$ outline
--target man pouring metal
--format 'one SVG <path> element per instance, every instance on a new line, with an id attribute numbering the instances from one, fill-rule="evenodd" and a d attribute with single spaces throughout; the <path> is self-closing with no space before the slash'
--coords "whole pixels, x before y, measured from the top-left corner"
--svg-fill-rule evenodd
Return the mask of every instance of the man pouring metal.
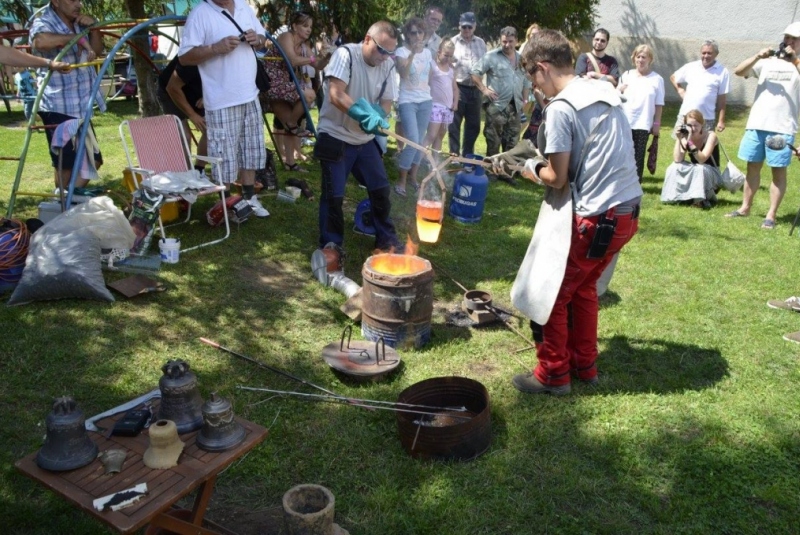
<path id="1" fill-rule="evenodd" d="M 572 56 L 568 40 L 558 31 L 543 30 L 532 37 L 523 51 L 525 67 L 534 84 L 553 100 L 544 109 L 544 123 L 539 133 L 539 149 L 544 157 L 537 155 L 525 160 L 523 176 L 547 188 L 528 250 L 517 275 L 511 294 L 514 305 L 530 319 L 539 362 L 533 371 L 517 375 L 511 381 L 517 389 L 525 393 L 563 395 L 571 392 L 571 375 L 588 384 L 597 384 L 597 327 L 598 305 L 596 282 L 607 265 L 637 231 L 640 199 L 643 193 L 638 181 L 629 124 L 621 108 L 619 95 L 611 84 L 576 76 L 572 67 Z M 492 158 L 496 170 L 507 170 L 508 152 Z M 520 157 L 520 147 L 508 151 Z"/>

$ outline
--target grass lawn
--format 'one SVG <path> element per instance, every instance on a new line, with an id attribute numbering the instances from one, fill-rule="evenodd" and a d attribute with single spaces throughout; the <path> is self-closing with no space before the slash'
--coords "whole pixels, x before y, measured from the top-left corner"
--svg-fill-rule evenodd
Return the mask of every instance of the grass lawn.
<path id="1" fill-rule="evenodd" d="M 105 527 L 15 471 L 13 462 L 40 447 L 52 398 L 72 394 L 88 417 L 155 388 L 166 359 L 184 358 L 197 373 L 204 398 L 215 390 L 233 401 L 236 413 L 271 429 L 265 442 L 220 476 L 209 515 L 244 533 L 280 533 L 278 510 L 283 493 L 298 483 L 318 483 L 336 495 L 336 521 L 353 534 L 688 533 L 797 533 L 800 444 L 798 346 L 781 339 L 782 334 L 800 330 L 800 314 L 766 308 L 766 300 L 799 294 L 798 236 L 787 235 L 799 201 L 797 162 L 790 165 L 788 191 L 773 232 L 759 228 L 768 203 L 768 191 L 762 186 L 750 218 L 726 219 L 723 214 L 739 206 L 741 194 L 721 193 L 718 206 L 708 211 L 660 204 L 659 195 L 673 143 L 664 135 L 656 176 L 646 173 L 640 232 L 624 250 L 599 316 L 601 386 L 596 391 L 578 384 L 566 399 L 518 394 L 509 378 L 535 364 L 534 352 L 514 353 L 525 344 L 509 330 L 497 327 L 468 330 L 446 324 L 444 312 L 459 305 L 462 291 L 441 270 L 436 277 L 432 343 L 422 349 L 401 351 L 405 368 L 385 382 L 356 385 L 339 382 L 320 356 L 323 346 L 338 339 L 349 320 L 337 310 L 344 296 L 315 282 L 308 261 L 316 245 L 316 204 L 300 198 L 296 204 L 280 203 L 274 194 L 262 198 L 272 216 L 233 227 L 232 237 L 220 245 L 182 255 L 179 264 L 163 266 L 160 275 L 170 290 L 112 304 L 72 300 L 0 308 L 0 400 L 0 513 L 3 534 L 106 533 Z M 480 380 L 490 392 L 493 424 L 491 449 L 468 463 L 419 462 L 402 451 L 393 414 L 330 404 L 317 404 L 236 390 L 237 384 L 297 391 L 300 385 L 200 344 L 201 335 L 348 396 L 394 401 L 401 390 L 428 377 L 458 375 Z M 543 189 L 521 181 L 516 187 L 492 182 L 482 223 L 468 226 L 447 219 L 438 245 L 421 245 L 420 253 L 467 287 L 492 291 L 498 306 L 510 308 L 509 290 L 530 238 Z M 106 164 L 100 170 L 106 185 L 120 191 L 124 157 L 116 128 L 123 118 L 135 112 L 134 103 L 122 101 L 95 120 Z M 42 134 L 33 139 L 23 178 L 23 190 L 45 192 L 53 185 Z M 0 156 L 18 155 L 24 130 L 8 126 L 22 119 L 19 108 L 11 114 L 0 111 Z M 351 233 L 348 224 L 346 272 L 359 283 L 361 265 L 371 253 L 372 239 Z M 729 153 L 735 155 L 748 113 L 733 109 L 721 138 Z M 413 199 L 392 205 L 399 231 L 413 235 Z M 0 208 L 5 214 L 16 163 L 0 161 Z M 200 215 L 179 235 L 187 245 L 212 232 Z M 19 197 L 14 217 L 35 217 L 39 197 Z M 346 218 L 367 194 L 350 181 L 345 206 Z M 302 177 L 319 191 L 318 166 Z M 666 109 L 663 132 L 667 135 L 677 109 Z M 527 322 L 517 319 L 519 328 L 528 335 Z M 211 204 L 201 200 L 198 215 Z"/>

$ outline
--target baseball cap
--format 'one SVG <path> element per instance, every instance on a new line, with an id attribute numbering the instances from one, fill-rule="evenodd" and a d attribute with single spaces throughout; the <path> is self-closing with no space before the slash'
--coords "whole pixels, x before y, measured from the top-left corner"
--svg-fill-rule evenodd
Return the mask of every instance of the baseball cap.
<path id="1" fill-rule="evenodd" d="M 460 15 L 459 25 L 476 25 L 476 18 L 474 12 L 465 12 Z"/>
<path id="2" fill-rule="evenodd" d="M 796 38 L 800 36 L 800 22 L 794 22 L 787 26 L 783 33 L 785 35 L 789 35 Z"/>

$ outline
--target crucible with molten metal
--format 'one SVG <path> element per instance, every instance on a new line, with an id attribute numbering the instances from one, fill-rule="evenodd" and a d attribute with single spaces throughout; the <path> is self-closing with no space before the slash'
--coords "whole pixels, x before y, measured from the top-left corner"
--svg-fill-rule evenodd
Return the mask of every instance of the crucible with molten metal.
<path id="1" fill-rule="evenodd" d="M 368 340 L 377 341 L 382 337 L 387 345 L 391 347 L 412 346 L 418 348 L 426 344 L 430 339 L 433 304 L 433 282 L 434 272 L 429 261 L 415 255 L 387 254 L 373 255 L 367 259 L 362 270 L 363 281 L 362 298 L 362 335 Z"/>

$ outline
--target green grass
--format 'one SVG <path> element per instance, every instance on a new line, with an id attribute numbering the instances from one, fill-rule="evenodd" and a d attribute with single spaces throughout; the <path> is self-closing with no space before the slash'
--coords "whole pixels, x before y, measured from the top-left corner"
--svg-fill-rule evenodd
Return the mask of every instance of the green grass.
<path id="1" fill-rule="evenodd" d="M 797 163 L 789 168 L 789 188 L 773 232 L 759 229 L 769 198 L 765 187 L 758 193 L 752 217 L 729 220 L 722 215 L 739 206 L 741 194 L 721 193 L 718 207 L 708 211 L 659 204 L 659 192 L 673 145 L 665 134 L 656 176 L 646 176 L 640 232 L 623 252 L 599 319 L 601 386 L 596 392 L 576 384 L 570 397 L 557 399 L 518 394 L 509 378 L 535 363 L 533 352 L 513 353 L 525 343 L 505 328 L 465 330 L 446 325 L 443 312 L 458 305 L 462 291 L 441 271 L 436 276 L 432 343 L 418 351 L 401 351 L 404 370 L 385 382 L 357 386 L 338 382 L 320 357 L 323 346 L 338 339 L 348 320 L 337 310 L 344 297 L 313 280 L 308 260 L 316 244 L 316 205 L 303 200 L 285 205 L 269 194 L 263 200 L 273 216 L 243 224 L 222 245 L 182 255 L 179 264 L 161 269 L 170 291 L 107 304 L 85 301 L 44 302 L 15 308 L 1 307 L 0 515 L 4 534 L 105 533 L 103 526 L 15 471 L 13 461 L 39 448 L 52 398 L 72 394 L 88 416 L 155 388 L 165 360 L 184 357 L 197 372 L 204 397 L 215 391 L 233 400 L 237 414 L 271 428 L 265 442 L 220 476 L 209 515 L 228 519 L 278 507 L 284 491 L 299 483 L 325 484 L 336 496 L 337 522 L 354 534 L 679 533 L 796 533 L 800 499 L 797 482 L 800 453 L 798 346 L 780 339 L 784 333 L 800 330 L 800 315 L 766 308 L 765 301 L 798 294 L 797 236 L 787 236 L 799 200 Z M 401 449 L 393 414 L 327 404 L 315 404 L 236 390 L 236 384 L 302 391 L 298 385 L 198 343 L 201 335 L 348 396 L 392 401 L 410 384 L 434 376 L 463 375 L 485 384 L 492 401 L 493 443 L 487 454 L 469 463 L 419 462 Z M 419 252 L 467 287 L 492 291 L 499 306 L 510 307 L 509 290 L 529 241 L 543 191 L 534 185 L 492 183 L 482 223 L 468 227 L 447 219 L 438 245 L 422 245 Z M 101 172 L 105 183 L 120 191 L 124 158 L 116 129 L 122 118 L 135 111 L 132 103 L 116 102 L 95 122 L 106 163 Z M 23 177 L 24 191 L 47 191 L 53 183 L 42 135 L 35 135 Z M 359 282 L 362 262 L 371 254 L 372 239 L 347 232 L 347 273 Z M 733 110 L 722 138 L 730 154 L 736 154 L 747 110 Z M 1 128 L 0 157 L 17 155 L 22 142 L 22 129 Z M 0 161 L 0 209 L 5 211 L 16 164 Z M 401 232 L 413 234 L 413 199 L 392 208 Z M 212 232 L 199 216 L 180 235 L 187 245 Z M 19 197 L 15 217 L 34 217 L 39 199 Z M 352 214 L 365 193 L 352 182 L 347 189 L 346 213 Z M 2 125 L 21 120 L 17 112 L 0 114 Z M 318 191 L 318 167 L 303 177 Z M 677 110 L 668 108 L 664 121 L 666 134 Z"/>

